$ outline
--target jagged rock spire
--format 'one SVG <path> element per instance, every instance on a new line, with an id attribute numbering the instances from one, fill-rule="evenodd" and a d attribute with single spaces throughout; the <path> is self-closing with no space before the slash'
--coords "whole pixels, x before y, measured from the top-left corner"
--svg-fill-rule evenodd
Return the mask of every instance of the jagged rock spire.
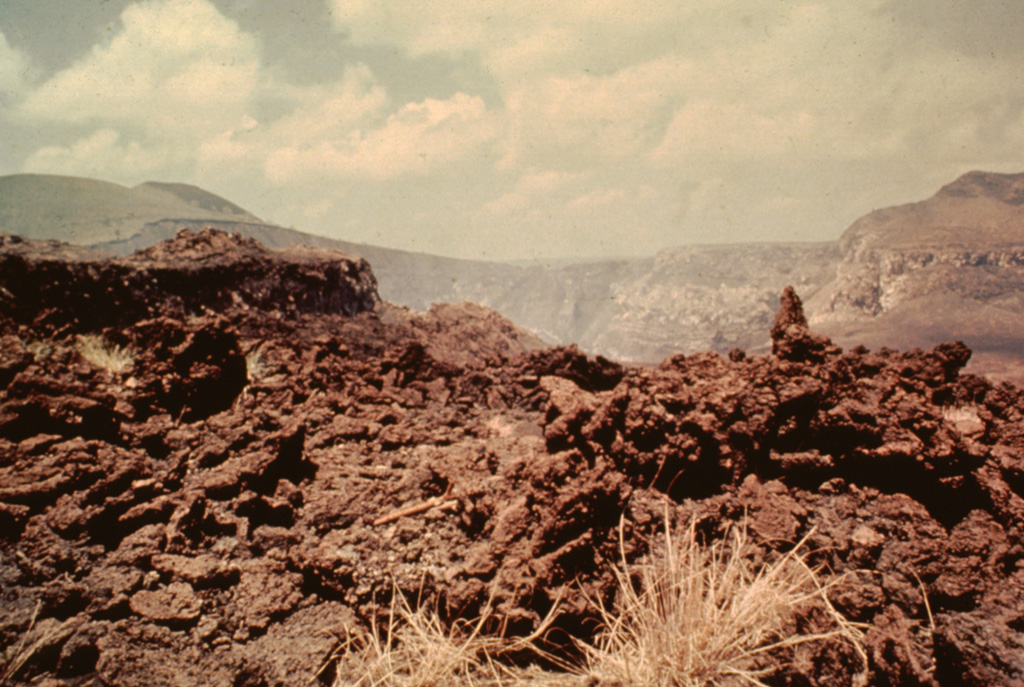
<path id="1" fill-rule="evenodd" d="M 792 286 L 786 286 L 780 298 L 780 308 L 776 315 L 775 321 L 771 331 L 773 342 L 785 336 L 789 327 L 796 327 L 804 331 L 808 331 L 808 323 L 803 308 L 802 302 Z"/>
<path id="2" fill-rule="evenodd" d="M 780 308 L 771 331 L 773 355 L 781 359 L 796 361 L 821 361 L 829 355 L 841 353 L 841 349 L 833 344 L 827 337 L 814 334 L 810 331 L 801 301 L 792 286 L 786 286 L 780 298 Z"/>

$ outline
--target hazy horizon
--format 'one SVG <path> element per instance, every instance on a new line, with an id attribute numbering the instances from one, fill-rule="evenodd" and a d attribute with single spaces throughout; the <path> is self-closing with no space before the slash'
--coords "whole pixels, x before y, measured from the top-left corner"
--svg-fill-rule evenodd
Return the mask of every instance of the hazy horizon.
<path id="1" fill-rule="evenodd" d="M 875 208 L 923 199 L 968 170 L 1015 172 L 1024 170 L 1024 94 L 1013 86 L 1024 71 L 1024 7 L 1017 2 L 878 0 L 840 5 L 819 0 L 713 3 L 612 0 L 565 8 L 527 0 L 513 4 L 458 1 L 412 5 L 361 0 L 110 0 L 76 3 L 53 0 L 5 0 L 0 22 L 0 175 L 36 173 L 84 176 L 131 186 L 147 181 L 188 183 L 216 193 L 272 223 L 342 240 L 457 257 L 511 260 L 648 255 L 678 244 L 834 240 L 853 220 Z"/>

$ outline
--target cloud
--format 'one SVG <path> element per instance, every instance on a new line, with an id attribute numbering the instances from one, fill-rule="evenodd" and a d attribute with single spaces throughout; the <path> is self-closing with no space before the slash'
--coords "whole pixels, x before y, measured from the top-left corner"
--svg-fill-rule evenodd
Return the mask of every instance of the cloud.
<path id="1" fill-rule="evenodd" d="M 143 0 L 129 4 L 109 39 L 43 79 L 25 79 L 30 60 L 0 37 L 0 95 L 4 100 L 7 167 L 87 175 L 134 183 L 153 176 L 209 185 L 268 219 L 353 238 L 465 256 L 570 252 L 584 239 L 589 253 L 655 249 L 684 241 L 784 237 L 809 239 L 833 235 L 870 206 L 918 198 L 970 167 L 1017 167 L 1024 140 L 1024 93 L 1012 87 L 1024 69 L 1024 40 L 1010 3 L 969 4 L 956 0 L 934 11 L 927 0 L 780 1 L 610 0 L 553 4 L 545 0 L 400 3 L 393 0 L 322 0 L 332 11 L 335 33 L 318 33 L 328 44 L 302 46 L 288 63 L 275 53 L 274 25 L 260 26 L 259 0 L 238 4 L 207 0 Z M 318 58 L 295 65 L 296 54 Z"/>
<path id="2" fill-rule="evenodd" d="M 746 159 L 783 155 L 799 146 L 798 141 L 807 136 L 814 124 L 812 115 L 805 111 L 772 114 L 743 103 L 717 102 L 708 98 L 702 98 L 684 106 L 676 112 L 661 142 L 649 152 L 649 157 L 653 163 L 664 166 L 673 166 L 688 158 L 715 156 L 722 158 Z"/>
<path id="3" fill-rule="evenodd" d="M 18 93 L 21 89 L 25 74 L 28 70 L 29 64 L 27 57 L 9 44 L 4 33 L 0 30 L 0 98 Z"/>
<path id="4" fill-rule="evenodd" d="M 241 165 L 255 165 L 264 172 L 264 181 L 277 185 L 307 181 L 312 177 L 347 178 L 362 175 L 384 180 L 402 174 L 423 174 L 478 152 L 495 138 L 495 124 L 481 97 L 460 92 L 446 99 L 429 98 L 413 103 L 394 103 L 368 67 L 357 63 L 347 67 L 340 81 L 301 86 L 291 85 L 261 63 L 259 43 L 206 0 L 150 0 L 127 6 L 121 17 L 121 29 L 108 43 L 100 45 L 66 69 L 52 76 L 27 95 L 17 110 L 22 121 L 42 121 L 80 127 L 79 137 L 65 144 L 44 146 L 25 162 L 35 169 L 51 164 L 65 172 L 99 168 L 87 159 L 111 161 L 120 151 L 133 163 L 122 166 L 121 177 L 131 171 L 168 169 L 203 175 Z"/>
<path id="5" fill-rule="evenodd" d="M 175 161 L 168 158 L 171 151 L 144 146 L 136 141 L 123 142 L 118 131 L 102 129 L 67 146 L 44 146 L 29 156 L 24 163 L 23 171 L 31 172 L 104 178 L 109 176 L 109 170 L 116 169 L 129 178 L 148 177 L 152 172 L 164 169 Z M 178 158 L 188 158 L 186 152 Z"/>
<path id="6" fill-rule="evenodd" d="M 321 100 L 307 98 L 308 104 L 271 123 L 224 132 L 202 144 L 199 153 L 200 165 L 209 171 L 242 166 L 254 166 L 262 170 L 265 180 L 276 186 L 313 183 L 321 184 L 354 179 L 372 179 L 383 182 L 398 177 L 434 173 L 486 152 L 497 136 L 497 124 L 481 98 L 460 93 L 446 100 L 429 99 L 404 105 L 389 114 L 387 97 L 382 89 L 367 81 L 362 89 L 344 85 L 320 94 Z"/>
<path id="7" fill-rule="evenodd" d="M 519 164 L 557 168 L 575 168 L 612 163 L 641 154 L 662 137 L 674 105 L 682 97 L 676 84 L 687 68 L 684 64 L 655 62 L 621 70 L 606 76 L 579 75 L 571 76 L 551 76 L 538 80 L 528 88 L 522 87 L 508 93 L 506 99 L 510 122 L 511 156 Z"/>
<path id="8" fill-rule="evenodd" d="M 475 0 L 451 0 L 435 3 L 403 3 L 390 0 L 331 0 L 335 26 L 354 43 L 360 45 L 396 45 L 412 56 L 441 53 L 454 57 L 476 54 L 497 78 L 511 86 L 525 75 L 540 73 L 565 73 L 587 69 L 596 72 L 606 72 L 636 61 L 661 54 L 671 45 L 672 33 L 695 11 L 685 3 L 667 0 L 600 0 L 584 3 L 551 3 L 544 0 L 523 0 L 513 3 L 482 3 Z"/>
<path id="9" fill-rule="evenodd" d="M 389 116 L 381 126 L 337 131 L 334 137 L 312 138 L 304 136 L 293 144 L 275 149 L 265 163 L 268 177 L 277 182 L 294 181 L 312 176 L 355 177 L 370 177 L 383 180 L 406 174 L 423 175 L 472 156 L 491 143 L 495 135 L 495 129 L 483 100 L 478 97 L 459 93 L 448 100 L 427 99 L 421 102 L 407 104 Z"/>
<path id="10" fill-rule="evenodd" d="M 155 138 L 183 137 L 191 141 L 234 124 L 242 118 L 258 84 L 259 62 L 256 42 L 206 0 L 151 0 L 128 6 L 121 15 L 122 29 L 108 43 L 99 45 L 67 69 L 60 71 L 35 88 L 21 104 L 18 113 L 25 120 L 128 127 Z"/>
<path id="11" fill-rule="evenodd" d="M 547 201 L 556 193 L 564 192 L 567 186 L 582 179 L 580 174 L 554 171 L 527 171 L 518 177 L 513 189 L 492 200 L 485 203 L 482 208 L 484 214 L 506 218 L 511 213 L 520 213 L 532 206 Z"/>
<path id="12" fill-rule="evenodd" d="M 846 11 L 809 1 L 766 5 L 744 2 L 713 5 L 659 2 L 632 3 L 610 2 L 553 7 L 529 2 L 497 7 L 457 1 L 437 6 L 398 7 L 389 2 L 355 3 L 334 2 L 336 23 L 356 43 L 393 45 L 411 54 L 477 54 L 495 72 L 508 119 L 504 139 L 507 167 L 576 169 L 631 161 L 671 165 L 721 155 L 734 158 L 766 154 L 807 153 L 815 148 L 806 141 L 832 139 L 852 122 L 865 119 L 858 109 L 884 59 L 888 33 L 870 29 L 872 6 Z M 871 148 L 858 139 L 845 151 L 864 156 Z M 863 65 L 862 77 L 849 79 L 850 64 Z M 892 136 L 880 142 L 881 152 L 890 152 L 896 140 Z"/>

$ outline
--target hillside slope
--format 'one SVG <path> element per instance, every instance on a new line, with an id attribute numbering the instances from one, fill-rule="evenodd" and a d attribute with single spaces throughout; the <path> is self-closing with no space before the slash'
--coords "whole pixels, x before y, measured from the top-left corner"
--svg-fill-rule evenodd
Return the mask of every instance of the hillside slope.
<path id="1" fill-rule="evenodd" d="M 195 187 L 179 184 L 143 184 L 134 188 L 92 179 L 51 175 L 22 174 L 0 177 L 0 232 L 36 239 L 52 238 L 81 245 L 87 245 L 123 239 L 138 233 L 146 223 L 168 218 L 199 219 L 215 219 L 235 221 L 261 221 L 256 217 L 227 201 Z"/>

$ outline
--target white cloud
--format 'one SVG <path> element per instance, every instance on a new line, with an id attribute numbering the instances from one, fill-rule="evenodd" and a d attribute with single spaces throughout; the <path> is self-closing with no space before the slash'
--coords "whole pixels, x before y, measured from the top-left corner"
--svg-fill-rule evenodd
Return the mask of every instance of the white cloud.
<path id="1" fill-rule="evenodd" d="M 687 65 L 659 61 L 621 70 L 606 76 L 550 76 L 508 93 L 507 99 L 510 122 L 510 155 L 513 161 L 532 166 L 574 168 L 613 163 L 625 158 L 638 156 L 660 139 L 675 102 L 681 97 L 679 85 L 687 70 Z"/>
<path id="2" fill-rule="evenodd" d="M 699 53 L 723 40 L 718 31 L 701 32 L 710 22 L 727 27 L 747 21 L 751 15 L 773 15 L 777 10 L 748 2 L 724 3 L 681 2 L 677 0 L 595 0 L 583 3 L 551 3 L 546 0 L 521 0 L 517 2 L 489 3 L 473 0 L 409 3 L 386 0 L 330 0 L 336 27 L 358 45 L 396 45 L 412 56 L 439 53 L 456 56 L 477 52 L 500 79 L 509 79 L 523 73 L 562 73 L 580 71 L 606 72 L 682 49 Z"/>
<path id="3" fill-rule="evenodd" d="M 17 113 L 26 120 L 66 122 L 89 125 L 128 126 L 157 138 L 185 137 L 191 141 L 240 122 L 258 84 L 259 64 L 256 42 L 206 0 L 151 0 L 128 6 L 121 16 L 122 30 L 107 43 L 99 45 L 73 65 L 49 78 L 25 98 Z"/>
<path id="4" fill-rule="evenodd" d="M 274 149 L 266 162 L 267 177 L 279 183 L 329 175 L 335 177 L 370 177 L 381 180 L 407 174 L 425 174 L 472 156 L 491 144 L 496 134 L 495 126 L 482 98 L 459 93 L 446 100 L 429 99 L 405 105 L 377 127 L 342 129 L 332 137 L 302 137 L 293 144 Z"/>
<path id="5" fill-rule="evenodd" d="M 278 135 L 298 143 L 338 137 L 339 132 L 346 132 L 367 126 L 378 120 L 391 104 L 385 90 L 365 65 L 356 65 L 346 70 L 344 77 L 338 82 L 323 86 L 308 87 L 297 92 L 294 97 L 295 109 L 276 122 L 274 126 Z"/>
<path id="6" fill-rule="evenodd" d="M 324 172 L 323 166 L 315 164 L 316 151 L 345 141 L 361 129 L 373 127 L 385 117 L 391 104 L 385 91 L 365 65 L 354 65 L 347 69 L 341 79 L 336 82 L 300 87 L 274 86 L 275 97 L 285 103 L 286 110 L 283 115 L 262 122 L 247 114 L 238 126 L 229 128 L 202 142 L 198 151 L 199 166 L 208 173 L 225 172 L 244 166 L 261 170 L 276 184 Z M 304 169 L 303 163 L 313 165 Z"/>
<path id="7" fill-rule="evenodd" d="M 110 170 L 118 170 L 119 178 L 130 179 L 148 178 L 152 173 L 161 171 L 175 165 L 188 164 L 190 154 L 185 150 L 180 150 L 176 156 L 172 149 L 146 146 L 137 141 L 123 142 L 117 130 L 101 129 L 68 145 L 44 146 L 29 156 L 23 164 L 23 171 L 31 172 L 102 178 L 111 177 Z"/>

